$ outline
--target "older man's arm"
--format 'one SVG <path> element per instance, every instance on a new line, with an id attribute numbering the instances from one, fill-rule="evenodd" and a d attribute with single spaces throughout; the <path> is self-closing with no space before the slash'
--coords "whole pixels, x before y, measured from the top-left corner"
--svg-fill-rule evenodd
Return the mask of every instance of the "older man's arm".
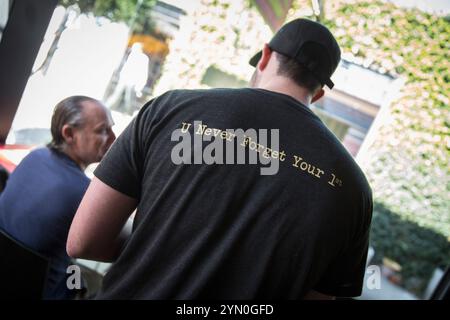
<path id="1" fill-rule="evenodd" d="M 94 177 L 87 190 L 85 195 L 82 200 L 72 223 L 69 233 L 66 247 L 68 255 L 74 258 L 78 258 L 109 262 L 115 261 L 120 253 L 127 236 L 121 232 L 127 220 L 135 209 L 138 203 L 137 199 L 128 196 L 112 188 L 97 178 Z"/>

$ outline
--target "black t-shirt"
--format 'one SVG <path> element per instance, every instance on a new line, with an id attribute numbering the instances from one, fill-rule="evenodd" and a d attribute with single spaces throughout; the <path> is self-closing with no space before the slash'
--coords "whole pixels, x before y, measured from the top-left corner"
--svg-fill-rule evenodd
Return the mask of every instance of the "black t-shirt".
<path id="1" fill-rule="evenodd" d="M 95 175 L 106 184 L 124 194 L 139 199 L 132 236 L 106 276 L 98 299 L 242 299 L 265 298 L 297 299 L 313 289 L 322 293 L 338 296 L 360 296 L 366 261 L 372 208 L 371 190 L 361 170 L 337 139 L 311 110 L 290 96 L 262 89 L 239 89 L 185 90 L 170 91 L 148 102 L 114 144 L 95 171 Z M 195 146 L 195 140 L 207 136 L 213 141 L 220 139 L 225 143 L 236 141 L 235 154 L 226 161 L 209 164 L 204 160 L 195 162 L 195 153 L 202 154 L 210 142 Z M 238 135 L 227 134 L 228 130 L 278 129 L 279 148 L 271 148 L 272 135 L 266 140 L 245 135 L 241 140 L 249 158 L 238 164 Z M 269 166 L 258 161 L 250 164 L 250 152 L 279 162 L 277 173 L 262 176 L 261 168 Z M 193 149 L 179 149 L 181 141 L 191 141 Z M 174 154 L 182 156 L 184 162 L 174 159 Z M 183 137 L 175 135 L 177 129 L 183 131 Z"/>

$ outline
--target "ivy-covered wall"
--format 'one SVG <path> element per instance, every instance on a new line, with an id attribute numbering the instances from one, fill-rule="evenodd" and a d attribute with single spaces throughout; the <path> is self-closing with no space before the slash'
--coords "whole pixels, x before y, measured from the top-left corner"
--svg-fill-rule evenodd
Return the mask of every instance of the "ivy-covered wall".
<path id="1" fill-rule="evenodd" d="M 376 252 L 376 263 L 385 257 L 398 263 L 401 268 L 401 284 L 420 297 L 435 267 L 443 268 L 450 263 L 450 168 L 448 162 L 450 151 L 450 110 L 449 105 L 450 79 L 450 23 L 448 18 L 433 16 L 414 10 L 401 9 L 387 2 L 377 1 L 330 0 L 325 2 L 326 13 L 324 22 L 336 36 L 344 54 L 352 54 L 363 65 L 381 72 L 404 78 L 405 82 L 398 99 L 389 106 L 389 115 L 379 129 L 362 166 L 372 186 L 375 203 L 371 242 Z M 245 80 L 249 79 L 254 69 L 247 64 L 248 59 L 271 38 L 272 33 L 256 9 L 249 6 L 250 1 L 238 0 L 202 0 L 198 8 L 181 22 L 182 31 L 170 44 L 170 53 L 164 67 L 163 75 L 155 90 L 156 95 L 174 88 L 197 88 L 206 87 L 201 82 L 206 70 L 212 65 Z M 296 0 L 288 16 L 288 20 L 299 17 L 312 17 L 311 1 Z"/>
<path id="2" fill-rule="evenodd" d="M 391 104 L 389 117 L 379 130 L 376 139 L 369 149 L 363 166 L 374 192 L 375 205 L 372 232 L 372 244 L 375 248 L 378 260 L 385 256 L 401 265 L 402 284 L 420 297 L 435 267 L 445 268 L 450 262 L 450 168 L 449 164 L 450 146 L 450 109 L 449 105 L 450 83 L 450 18 L 433 16 L 416 10 L 407 10 L 382 1 L 347 1 L 338 7 L 330 7 L 326 17 L 326 23 L 336 35 L 344 52 L 350 52 L 361 60 L 364 65 L 406 79 L 398 99 Z"/>

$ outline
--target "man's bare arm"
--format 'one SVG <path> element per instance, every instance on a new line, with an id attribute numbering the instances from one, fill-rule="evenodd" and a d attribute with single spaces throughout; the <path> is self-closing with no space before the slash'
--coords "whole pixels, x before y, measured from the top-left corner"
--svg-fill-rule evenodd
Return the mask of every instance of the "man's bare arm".
<path id="1" fill-rule="evenodd" d="M 67 243 L 67 252 L 71 257 L 110 262 L 115 260 L 119 254 L 125 241 L 125 237 L 121 236 L 121 232 L 127 220 L 137 205 L 137 200 L 121 193 L 110 187 L 94 176 L 82 200 L 72 223 L 69 233 Z"/>

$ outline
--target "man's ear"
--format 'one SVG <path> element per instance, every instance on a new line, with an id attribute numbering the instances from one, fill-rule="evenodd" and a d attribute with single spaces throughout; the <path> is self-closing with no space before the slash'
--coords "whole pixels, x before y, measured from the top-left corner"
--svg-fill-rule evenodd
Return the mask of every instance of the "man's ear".
<path id="1" fill-rule="evenodd" d="M 322 97 L 324 96 L 324 91 L 322 87 L 313 97 L 311 101 L 311 103 L 313 103 L 318 100 Z"/>
<path id="2" fill-rule="evenodd" d="M 61 134 L 65 142 L 70 145 L 71 144 L 73 143 L 75 139 L 74 132 L 74 128 L 71 126 L 67 124 L 64 124 L 61 130 Z"/>
<path id="3" fill-rule="evenodd" d="M 266 67 L 270 59 L 272 52 L 272 51 L 268 45 L 267 43 L 263 46 L 262 55 L 258 63 L 257 68 L 261 71 L 263 71 Z"/>

